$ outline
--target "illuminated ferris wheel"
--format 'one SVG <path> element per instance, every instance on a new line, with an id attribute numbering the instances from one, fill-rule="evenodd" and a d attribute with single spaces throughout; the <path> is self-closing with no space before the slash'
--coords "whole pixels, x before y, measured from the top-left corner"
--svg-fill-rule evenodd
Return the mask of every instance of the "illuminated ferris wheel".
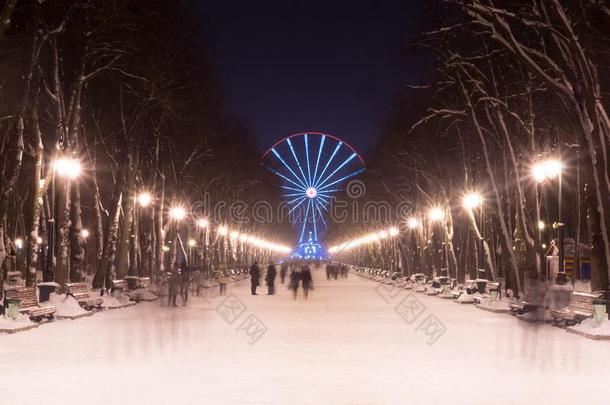
<path id="1" fill-rule="evenodd" d="M 332 195 L 340 191 L 345 181 L 363 172 L 365 168 L 363 159 L 350 145 L 332 135 L 316 132 L 308 132 L 291 135 L 279 141 L 266 151 L 262 158 L 263 164 L 281 180 L 280 186 L 284 191 L 283 196 L 286 200 L 291 221 L 298 228 L 298 244 L 293 253 L 293 257 L 308 259 L 319 259 L 327 256 L 317 239 L 327 226 L 326 218 Z"/>

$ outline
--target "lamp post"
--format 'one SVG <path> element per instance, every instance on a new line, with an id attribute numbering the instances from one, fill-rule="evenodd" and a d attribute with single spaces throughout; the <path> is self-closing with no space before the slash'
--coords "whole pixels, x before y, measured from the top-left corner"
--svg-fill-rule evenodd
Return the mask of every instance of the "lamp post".
<path id="1" fill-rule="evenodd" d="M 204 218 L 199 218 L 196 223 L 197 226 L 203 234 L 203 247 L 201 251 L 201 262 L 202 269 L 209 273 L 208 256 L 208 235 L 209 223 L 208 219 Z"/>
<path id="2" fill-rule="evenodd" d="M 558 177 L 558 221 L 553 224 L 553 228 L 557 230 L 558 246 L 558 273 L 565 273 L 564 260 L 564 225 L 562 222 L 562 179 L 563 165 L 560 159 L 549 159 L 536 163 L 532 168 L 532 176 L 537 183 L 543 183 L 548 180 L 552 180 Z"/>
<path id="3" fill-rule="evenodd" d="M 431 225 L 442 222 L 444 218 L 444 214 L 443 210 L 439 207 L 432 207 L 428 212 L 428 218 Z M 436 251 L 436 245 L 433 240 L 432 242 L 432 246 Z M 446 237 L 444 230 L 443 232 L 444 236 L 443 237 L 443 241 L 445 241 L 445 237 Z M 440 265 L 442 266 L 443 259 L 441 256 L 441 261 Z M 446 250 L 446 246 L 445 242 L 444 250 Z M 446 251 L 445 252 L 445 260 L 446 258 Z M 434 277 L 437 274 L 433 274 Z M 441 255 L 442 257 L 442 252 Z"/>
<path id="4" fill-rule="evenodd" d="M 407 222 L 408 227 L 411 231 L 412 247 L 413 245 L 414 253 L 413 257 L 414 267 L 415 271 L 411 273 L 421 273 L 420 251 L 419 240 L 419 232 L 421 228 L 420 225 L 420 221 L 415 217 L 411 217 Z"/>
<path id="5" fill-rule="evenodd" d="M 51 187 L 51 192 L 48 225 L 47 257 L 46 269 L 43 275 L 43 281 L 53 281 L 55 277 L 55 265 L 56 233 L 57 229 L 56 222 L 57 213 L 55 180 L 57 175 L 68 180 L 75 180 L 81 174 L 81 165 L 79 159 L 69 158 L 60 158 L 52 162 Z"/>
<path id="6" fill-rule="evenodd" d="M 177 238 L 177 243 L 173 244 L 174 253 L 174 257 L 172 257 L 172 260 L 177 257 L 177 253 L 178 245 L 182 246 L 182 241 L 180 237 L 179 230 L 180 222 L 186 218 L 187 213 L 185 208 L 181 206 L 175 206 L 170 209 L 170 217 L 175 226 L 175 230 Z M 182 252 L 185 253 L 187 252 Z M 175 263 L 170 263 L 173 264 Z"/>
<path id="7" fill-rule="evenodd" d="M 463 207 L 467 210 L 474 220 L 474 215 L 473 211 L 479 207 L 479 220 L 478 229 L 479 237 L 476 238 L 477 260 L 477 278 L 485 279 L 485 274 L 483 249 L 484 245 L 483 226 L 483 199 L 480 193 L 471 192 L 463 196 Z"/>

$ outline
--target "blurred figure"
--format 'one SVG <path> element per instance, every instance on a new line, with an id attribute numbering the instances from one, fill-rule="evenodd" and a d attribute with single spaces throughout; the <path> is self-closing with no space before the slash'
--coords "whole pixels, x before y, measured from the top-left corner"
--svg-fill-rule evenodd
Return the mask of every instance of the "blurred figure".
<path id="1" fill-rule="evenodd" d="M 186 306 L 187 304 L 189 291 L 192 277 L 191 270 L 190 266 L 187 265 L 186 261 L 183 261 L 180 267 L 180 293 L 182 300 L 182 306 Z"/>
<path id="2" fill-rule="evenodd" d="M 331 276 L 330 278 L 331 271 L 331 267 L 330 263 L 328 263 L 325 265 L 326 279 L 329 280 L 330 280 Z"/>
<path id="3" fill-rule="evenodd" d="M 341 268 L 341 277 L 343 278 L 347 278 L 348 276 L 348 270 L 346 266 L 344 265 L 342 265 Z"/>
<path id="4" fill-rule="evenodd" d="M 298 292 L 299 285 L 300 275 L 298 270 L 292 269 L 291 273 L 290 274 L 290 282 L 289 287 L 293 292 L 293 299 L 296 300 Z"/>
<path id="5" fill-rule="evenodd" d="M 251 294 L 254 295 L 258 295 L 256 292 L 257 287 L 260 285 L 260 269 L 257 262 L 256 260 L 250 268 L 251 284 Z"/>
<path id="6" fill-rule="evenodd" d="M 305 299 L 309 298 L 308 297 L 309 290 L 313 288 L 312 277 L 311 272 L 309 266 L 305 265 L 302 270 L 300 277 L 302 281 L 302 283 L 304 294 Z"/>
<path id="7" fill-rule="evenodd" d="M 274 295 L 275 293 L 275 281 L 277 273 L 275 265 L 272 263 L 270 263 L 267 269 L 265 280 L 267 284 L 268 288 L 268 292 L 267 295 Z"/>
<path id="8" fill-rule="evenodd" d="M 169 289 L 168 302 L 168 306 L 175 307 L 177 306 L 176 302 L 178 293 L 180 286 L 180 275 L 178 271 L 178 268 L 174 265 L 171 272 L 169 279 Z"/>
<path id="9" fill-rule="evenodd" d="M 222 296 L 226 295 L 227 285 L 230 281 L 228 276 L 225 272 L 219 271 L 217 274 L 217 281 L 219 285 L 219 292 L 220 296 Z"/>
<path id="10" fill-rule="evenodd" d="M 281 265 L 280 272 L 281 284 L 284 284 L 288 269 L 288 264 L 285 260 Z"/>

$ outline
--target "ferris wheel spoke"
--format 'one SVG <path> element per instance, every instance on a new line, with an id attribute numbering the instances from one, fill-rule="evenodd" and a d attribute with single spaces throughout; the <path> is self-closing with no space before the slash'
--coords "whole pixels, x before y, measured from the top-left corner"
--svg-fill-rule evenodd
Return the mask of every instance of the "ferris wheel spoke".
<path id="1" fill-rule="evenodd" d="M 327 136 L 323 135 L 321 136 L 320 145 L 318 151 L 318 153 L 314 171 L 313 181 L 312 184 L 316 183 L 316 178 L 319 166 L 320 160 L 320 159 L 323 149 L 326 137 Z"/>
<path id="2" fill-rule="evenodd" d="M 314 240 L 316 241 L 318 240 L 317 235 L 317 230 L 316 221 L 315 214 L 316 216 L 315 208 L 316 204 L 315 201 L 312 201 L 312 206 L 313 206 L 311 210 L 312 212 L 312 220 L 314 231 Z"/>
<path id="3" fill-rule="evenodd" d="M 311 205 L 311 199 L 309 199 L 307 206 L 306 212 L 304 218 L 303 226 L 301 232 L 299 240 L 299 244 L 300 243 L 303 241 L 303 237 L 307 224 L 309 213 L 309 212 Z"/>
<path id="4" fill-rule="evenodd" d="M 302 187 L 307 188 L 307 186 L 303 181 L 293 170 L 282 157 L 279 153 L 275 148 L 270 149 L 272 152 L 281 162 L 293 175 L 301 185 Z"/>
<path id="5" fill-rule="evenodd" d="M 323 169 L 318 178 L 314 179 L 314 188 L 319 179 L 322 178 L 327 169 L 337 153 L 341 147 L 343 143 L 339 142 L 336 146 L 334 150 L 326 164 Z"/>
<path id="6" fill-rule="evenodd" d="M 296 191 L 300 192 L 302 195 L 304 190 L 301 188 L 296 188 L 283 185 L 282 185 L 279 187 L 285 189 L 289 190 Z"/>
<path id="7" fill-rule="evenodd" d="M 306 155 L 307 167 L 308 179 L 308 183 L 311 187 L 312 183 L 311 172 L 309 155 L 308 136 L 307 134 L 304 134 L 305 151 Z"/>
<path id="8" fill-rule="evenodd" d="M 357 156 L 357 155 L 358 154 L 354 153 L 347 158 L 333 171 L 322 181 L 317 184 L 316 183 L 316 188 L 320 188 L 340 170 Z"/>
<path id="9" fill-rule="evenodd" d="M 305 191 L 302 186 L 296 183 L 295 182 L 276 170 L 272 168 L 268 167 L 268 169 L 285 180 L 298 187 L 300 188 L 295 190 Z"/>
<path id="10" fill-rule="evenodd" d="M 289 210 L 288 214 L 292 213 L 295 209 L 299 207 L 307 198 L 308 197 L 302 197 L 301 201 L 299 203 Z"/>
<path id="11" fill-rule="evenodd" d="M 356 171 L 337 180 L 320 188 L 320 191 L 324 191 L 327 188 L 341 182 L 346 180 L 357 175 L 361 173 L 365 170 L 365 168 L 361 168 L 357 170 Z"/>
<path id="12" fill-rule="evenodd" d="M 301 196 L 301 197 L 303 196 L 303 192 L 301 191 L 297 193 L 282 194 L 281 196 L 284 197 L 290 197 Z"/>
<path id="13" fill-rule="evenodd" d="M 325 227 L 327 224 L 324 218 L 324 216 L 320 208 L 321 203 L 317 203 L 319 204 L 316 204 L 316 208 L 318 211 L 321 219 Z"/>
<path id="14" fill-rule="evenodd" d="M 301 165 L 298 159 L 292 143 L 290 139 L 288 137 L 287 142 L 288 144 L 294 159 L 297 165 L 302 176 L 303 183 L 307 183 L 307 179 L 305 175 Z M 307 188 L 307 187 L 308 186 L 304 187 Z"/>

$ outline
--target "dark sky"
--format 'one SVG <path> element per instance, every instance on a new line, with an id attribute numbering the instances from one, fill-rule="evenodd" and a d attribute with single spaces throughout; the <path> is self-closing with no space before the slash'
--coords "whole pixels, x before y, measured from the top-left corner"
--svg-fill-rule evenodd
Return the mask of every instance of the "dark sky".
<path id="1" fill-rule="evenodd" d="M 417 67 L 415 62 L 401 55 L 401 49 L 409 35 L 415 31 L 422 18 L 421 0 L 402 0 L 338 2 L 313 0 L 307 1 L 227 1 L 217 0 L 199 5 L 205 26 L 206 42 L 219 77 L 222 91 L 232 113 L 252 129 L 262 148 L 291 133 L 305 131 L 329 132 L 344 139 L 365 155 L 370 153 L 379 137 L 381 122 L 391 108 L 393 95 L 405 84 L 417 82 Z"/>

